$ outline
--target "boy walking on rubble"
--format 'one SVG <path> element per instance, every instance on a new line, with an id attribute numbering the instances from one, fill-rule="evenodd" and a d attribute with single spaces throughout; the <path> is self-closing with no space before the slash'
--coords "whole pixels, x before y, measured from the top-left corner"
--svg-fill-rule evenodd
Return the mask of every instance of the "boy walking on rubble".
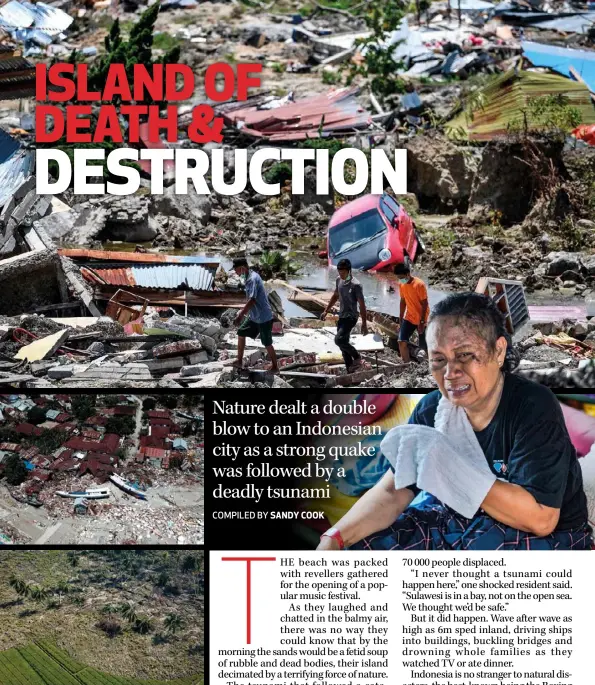
<path id="1" fill-rule="evenodd" d="M 269 358 L 272 364 L 272 372 L 278 372 L 278 363 L 272 340 L 273 314 L 262 279 L 259 274 L 249 268 L 248 261 L 244 258 L 233 259 L 233 270 L 239 276 L 244 287 L 248 301 L 235 318 L 234 323 L 239 326 L 238 333 L 238 356 L 234 365 L 240 368 L 242 367 L 246 341 L 246 337 L 256 338 L 258 336 L 265 347 Z"/>
<path id="2" fill-rule="evenodd" d="M 418 331 L 419 346 L 426 351 L 425 330 L 429 314 L 428 295 L 426 285 L 420 278 L 412 276 L 409 264 L 397 264 L 394 268 L 394 273 L 399 277 L 400 285 L 400 312 L 399 351 L 404 362 L 410 362 L 410 356 L 408 342 L 414 331 Z"/>
<path id="3" fill-rule="evenodd" d="M 336 289 L 321 316 L 322 321 L 339 299 L 340 307 L 339 318 L 337 324 L 337 334 L 335 338 L 335 343 L 341 350 L 348 373 L 355 371 L 362 365 L 360 354 L 349 341 L 350 335 L 358 320 L 358 304 L 362 323 L 361 330 L 363 335 L 367 335 L 367 312 L 362 287 L 359 281 L 352 276 L 351 263 L 348 259 L 343 259 L 338 262 L 337 267 L 339 276 L 336 280 Z"/>

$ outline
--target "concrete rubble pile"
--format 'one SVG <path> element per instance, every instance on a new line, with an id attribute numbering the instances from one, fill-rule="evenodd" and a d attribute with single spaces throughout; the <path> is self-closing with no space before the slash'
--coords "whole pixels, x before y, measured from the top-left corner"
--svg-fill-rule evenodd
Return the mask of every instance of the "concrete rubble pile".
<path id="1" fill-rule="evenodd" d="M 224 119 L 223 142 L 198 146 L 209 154 L 223 148 L 226 181 L 235 178 L 233 149 L 244 148 L 249 158 L 261 145 L 284 147 L 335 144 L 362 149 L 407 150 L 409 195 L 396 198 L 411 216 L 427 248 L 416 266 L 431 287 L 447 291 L 474 290 L 480 276 L 518 281 L 537 308 L 567 304 L 571 321 L 548 333 L 540 329 L 515 333 L 523 374 L 559 369 L 578 374 L 591 360 L 590 317 L 595 315 L 595 205 L 591 200 L 595 187 L 595 126 L 594 12 L 568 2 L 559 10 L 549 3 L 495 3 L 479 0 L 432 4 L 418 16 L 408 15 L 387 38 L 403 88 L 409 83 L 420 103 L 414 117 L 402 92 L 379 99 L 368 75 L 345 87 L 345 69 L 364 66 L 371 36 L 361 8 L 301 7 L 296 3 L 252 9 L 234 3 L 163 0 L 153 40 L 157 56 L 173 45 L 182 47 L 183 60 L 198 74 L 213 62 L 261 62 L 264 86 L 246 101 L 218 103 L 214 109 Z M 232 257 L 245 254 L 256 268 L 276 251 L 300 265 L 313 263 L 327 247 L 328 218 L 351 197 L 317 193 L 314 167 L 305 167 L 305 194 L 297 196 L 282 164 L 267 163 L 263 171 L 282 186 L 280 195 L 271 198 L 248 189 L 237 196 L 174 194 L 166 164 L 164 194 L 149 195 L 150 169 L 143 168 L 141 190 L 133 196 L 75 196 L 69 189 L 58 197 L 36 197 L 31 145 L 33 127 L 31 77 L 36 59 L 47 61 L 76 51 L 91 62 L 101 47 L 112 20 L 135 21 L 146 7 L 138 1 L 31 4 L 13 0 L 0 8 L 0 25 L 6 34 L 6 51 L 22 45 L 23 55 L 10 54 L 22 76 L 18 86 L 0 80 L 0 96 L 21 101 L 0 111 L 0 178 L 10 180 L 0 190 L 0 384 L 33 388 L 80 387 L 429 387 L 432 383 L 423 355 L 407 367 L 393 351 L 396 332 L 370 322 L 371 336 L 355 336 L 365 361 L 358 373 L 348 375 L 334 343 L 333 322 L 314 327 L 312 317 L 291 323 L 278 310 L 274 342 L 282 371 L 273 376 L 260 343 L 249 342 L 243 370 L 234 369 L 238 341 L 232 321 L 244 298 L 239 282 L 226 274 Z M 567 99 L 580 115 L 581 125 L 553 137 L 545 124 L 525 136 L 514 127 L 526 114 L 526 102 L 541 96 Z M 177 147 L 194 147 L 187 134 L 193 106 L 204 102 L 199 95 L 182 106 Z M 554 324 L 558 314 L 541 311 L 530 317 L 534 327 Z M 399 307 L 395 306 L 377 310 L 394 318 Z M 275 275 L 292 284 L 290 270 Z M 214 260 L 189 255 L 210 252 Z"/>

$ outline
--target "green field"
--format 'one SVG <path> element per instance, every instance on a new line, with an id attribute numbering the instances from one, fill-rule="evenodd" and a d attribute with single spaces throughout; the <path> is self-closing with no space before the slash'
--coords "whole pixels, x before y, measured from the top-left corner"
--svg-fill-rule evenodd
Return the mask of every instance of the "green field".
<path id="1" fill-rule="evenodd" d="M 51 643 L 77 663 L 96 667 L 113 675 L 111 682 L 122 683 L 128 678 L 162 681 L 202 674 L 204 658 L 204 589 L 200 581 L 200 566 L 203 560 L 203 552 L 182 550 L 84 550 L 73 552 L 62 550 L 16 550 L 0 551 L 0 650 L 20 649 L 25 645 Z M 133 622 L 139 617 L 151 623 L 148 630 L 139 631 Z M 170 615 L 177 616 L 181 625 L 169 631 L 166 621 Z M 101 628 L 106 623 L 118 626 L 118 633 L 111 635 Z M 121 612 L 124 606 L 131 607 L 136 618 L 125 617 Z M 57 685 L 69 685 L 72 681 L 65 676 Z M 20 581 L 22 586 L 20 594 L 16 588 Z M 0 685 L 5 684 L 0 675 Z"/>
<path id="2" fill-rule="evenodd" d="M 26 647 L 14 648 L 0 652 L 0 685 L 202 685 L 202 677 L 197 676 L 168 681 L 151 679 L 147 680 L 115 676 L 107 674 L 73 660 L 67 653 L 48 641 L 39 641 Z"/>

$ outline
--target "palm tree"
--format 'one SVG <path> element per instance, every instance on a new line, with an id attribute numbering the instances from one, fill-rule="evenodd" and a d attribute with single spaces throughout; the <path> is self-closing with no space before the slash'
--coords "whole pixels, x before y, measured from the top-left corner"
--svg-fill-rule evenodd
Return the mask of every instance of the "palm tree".
<path id="1" fill-rule="evenodd" d="M 183 558 L 182 565 L 181 569 L 183 573 L 189 573 L 197 570 L 198 566 L 198 560 L 196 556 L 188 555 Z"/>
<path id="2" fill-rule="evenodd" d="M 183 624 L 182 619 L 180 615 L 173 613 L 169 613 L 164 620 L 164 625 L 168 633 L 175 634 L 178 630 L 182 628 Z"/>
<path id="3" fill-rule="evenodd" d="M 9 577 L 9 586 L 15 591 L 18 596 L 22 598 L 26 594 L 25 589 L 27 585 L 24 580 L 20 578 L 13 574 Z"/>
<path id="4" fill-rule="evenodd" d="M 141 634 L 146 634 L 150 632 L 153 628 L 153 624 L 151 619 L 147 617 L 141 616 L 136 619 L 134 623 L 134 630 Z"/>
<path id="5" fill-rule="evenodd" d="M 105 604 L 100 610 L 101 613 L 111 618 L 116 612 L 118 607 L 114 607 L 116 606 L 109 604 Z"/>
<path id="6" fill-rule="evenodd" d="M 138 616 L 135 608 L 133 604 L 127 602 L 120 607 L 120 611 L 121 615 L 131 623 L 136 623 Z"/>
<path id="7" fill-rule="evenodd" d="M 79 565 L 79 558 L 76 551 L 70 551 L 67 556 L 68 556 L 69 562 L 70 564 L 73 568 Z"/>
<path id="8" fill-rule="evenodd" d="M 29 593 L 31 598 L 36 602 L 41 602 L 48 598 L 49 592 L 47 589 L 39 586 L 32 586 Z"/>

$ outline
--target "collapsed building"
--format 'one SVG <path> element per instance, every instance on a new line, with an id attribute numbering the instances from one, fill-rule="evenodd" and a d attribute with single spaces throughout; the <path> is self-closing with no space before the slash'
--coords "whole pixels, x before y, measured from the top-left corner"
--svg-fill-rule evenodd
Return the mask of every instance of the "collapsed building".
<path id="1" fill-rule="evenodd" d="M 28 541 L 47 542 L 60 526 L 54 523 L 62 521 L 68 529 L 65 534 L 74 538 L 83 530 L 89 530 L 98 542 L 103 539 L 104 529 L 118 530 L 119 539 L 129 539 L 131 529 L 154 531 L 151 536 L 166 538 L 173 532 L 175 536 L 185 533 L 188 539 L 198 542 L 202 535 L 202 524 L 199 518 L 203 474 L 203 418 L 201 397 L 195 396 L 181 408 L 160 405 L 159 398 L 131 396 L 96 396 L 96 404 L 75 405 L 77 399 L 65 394 L 46 394 L 29 397 L 7 394 L 0 396 L 0 479 L 5 487 L 0 496 L 0 534 L 15 542 Z M 29 522 L 31 507 L 35 508 L 36 527 Z"/>
<path id="2" fill-rule="evenodd" d="M 235 179 L 233 149 L 245 148 L 249 157 L 259 145 L 296 146 L 339 143 L 363 150 L 407 148 L 410 194 L 398 199 L 410 209 L 429 249 L 421 262 L 430 284 L 448 290 L 476 290 L 482 278 L 516 283 L 529 319 L 513 326 L 516 344 L 523 345 L 524 365 L 554 365 L 579 375 L 592 357 L 593 312 L 588 298 L 595 288 L 595 256 L 575 245 L 581 234 L 585 246 L 595 226 L 586 209 L 566 201 L 580 196 L 593 156 L 587 142 L 595 121 L 591 13 L 579 7 L 558 13 L 542 3 L 494 3 L 477 0 L 432 4 L 424 17 L 407 17 L 387 41 L 394 47 L 395 73 L 415 87 L 427 115 L 421 124 L 409 125 L 400 94 L 379 102 L 369 84 L 340 88 L 341 67 L 363 62 L 370 33 L 361 15 L 319 7 L 309 14 L 233 17 L 220 18 L 224 2 L 200 9 L 218 15 L 212 22 L 192 13 L 196 2 L 164 2 L 158 31 L 184 41 L 188 62 L 196 70 L 217 59 L 260 60 L 275 90 L 214 106 L 225 123 L 223 143 L 202 148 L 223 150 L 225 181 Z M 316 191 L 316 174 L 306 167 L 304 195 L 297 195 L 279 167 L 268 167 L 281 186 L 281 195 L 272 199 L 247 190 L 235 197 L 172 194 L 172 167 L 166 161 L 163 196 L 147 196 L 151 164 L 141 163 L 142 192 L 129 197 L 35 196 L 29 112 L 24 108 L 0 132 L 0 273 L 0 383 L 34 387 L 95 385 L 193 387 L 266 384 L 320 386 L 360 384 L 428 386 L 432 382 L 422 357 L 407 369 L 393 349 L 398 335 L 397 305 L 370 306 L 374 336 L 354 337 L 368 364 L 357 378 L 346 373 L 333 341 L 335 328 L 316 319 L 328 301 L 328 289 L 310 290 L 287 275 L 271 285 L 277 349 L 281 358 L 281 377 L 271 377 L 260 345 L 249 342 L 245 373 L 232 370 L 238 342 L 231 321 L 245 300 L 240 284 L 226 273 L 232 255 L 247 254 L 253 263 L 276 250 L 287 254 L 294 247 L 311 258 L 325 245 L 328 217 L 345 197 Z M 73 10 L 66 2 L 30 5 L 13 0 L 0 8 L 0 23 L 7 37 L 0 45 L 0 93 L 25 102 L 33 93 L 34 60 L 69 54 L 73 46 L 91 58 L 96 49 L 88 43 L 103 39 L 92 19 L 117 15 L 100 2 Z M 523 146 L 509 137 L 510 124 L 527 115 L 528 102 L 536 98 L 562 96 L 579 112 L 582 124 L 557 147 L 542 147 L 564 182 L 555 194 L 556 215 L 539 214 L 534 200 L 540 187 L 527 172 Z M 551 289 L 557 297 L 582 298 L 560 308 L 527 304 L 524 297 Z M 191 147 L 185 136 L 195 99 L 180 117 L 180 147 Z M 140 12 L 137 2 L 118 5 L 118 17 Z M 141 130 L 141 147 L 168 148 L 168 143 L 149 143 L 146 130 Z M 447 216 L 443 223 L 431 225 L 434 211 Z M 299 307 L 299 315 L 285 315 L 286 304 Z M 559 228 L 567 215 L 573 219 L 563 233 Z M 476 74 L 481 87 L 466 87 Z M 548 127 L 529 122 L 538 131 Z M 165 450 L 153 443 L 146 449 Z"/>

